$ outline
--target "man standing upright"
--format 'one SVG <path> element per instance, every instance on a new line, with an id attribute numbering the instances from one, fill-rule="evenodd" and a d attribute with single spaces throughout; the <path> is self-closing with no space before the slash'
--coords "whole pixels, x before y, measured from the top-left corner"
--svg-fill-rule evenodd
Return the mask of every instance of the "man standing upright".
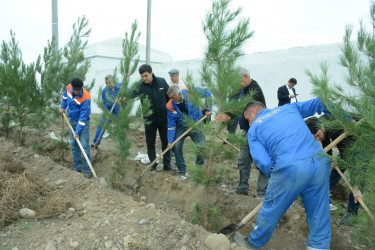
<path id="1" fill-rule="evenodd" d="M 144 102 L 147 97 L 150 102 L 150 108 L 152 112 L 150 115 L 144 117 L 145 123 L 145 133 L 148 156 L 151 162 L 156 159 L 156 148 L 155 150 L 156 134 L 158 130 L 159 132 L 163 152 L 168 147 L 167 130 L 168 132 L 167 123 L 167 112 L 166 105 L 169 99 L 167 93 L 169 87 L 164 78 L 157 77 L 153 74 L 151 65 L 144 64 L 139 67 L 139 73 L 143 80 L 143 82 L 132 92 L 131 96 L 134 97 L 139 96 L 142 103 Z M 163 157 L 163 169 L 166 171 L 176 170 L 170 166 L 171 159 L 169 150 Z M 155 164 L 149 171 L 155 171 L 158 164 Z"/>
<path id="2" fill-rule="evenodd" d="M 112 114 L 117 117 L 118 117 L 118 113 L 120 108 L 119 103 L 114 103 L 120 90 L 120 86 L 117 85 L 114 81 L 112 75 L 108 75 L 105 77 L 106 87 L 103 88 L 102 95 L 103 107 L 109 111 L 111 111 L 113 105 L 116 105 L 113 107 Z M 95 137 L 93 141 L 92 147 L 96 146 L 97 147 L 99 146 L 103 137 L 105 131 L 101 131 L 106 122 L 105 113 L 103 113 L 100 123 L 97 128 Z M 109 120 L 109 123 L 111 123 L 111 120 Z M 99 139 L 99 137 L 100 133 L 101 135 Z"/>
<path id="3" fill-rule="evenodd" d="M 297 80 L 294 78 L 290 78 L 286 85 L 280 86 L 277 93 L 278 99 L 279 101 L 278 106 L 283 106 L 284 104 L 297 102 L 297 95 L 294 87 L 297 83 Z"/>
<path id="4" fill-rule="evenodd" d="M 83 88 L 83 81 L 78 78 L 74 78 L 71 82 L 67 87 L 63 94 L 62 101 L 59 111 L 61 115 L 67 110 L 68 117 L 70 118 L 70 124 L 75 130 L 74 135 L 69 129 L 70 135 L 70 143 L 72 147 L 72 152 L 74 160 L 74 169 L 78 172 L 82 172 L 82 160 L 84 163 L 84 176 L 87 178 L 92 178 L 92 174 L 87 162 L 81 154 L 81 151 L 77 142 L 75 141 L 78 137 L 82 145 L 89 160 L 91 161 L 91 156 L 89 142 L 89 131 L 91 108 L 91 96 L 87 90 Z"/>
<path id="5" fill-rule="evenodd" d="M 177 85 L 181 90 L 183 89 L 187 89 L 187 87 L 182 79 L 179 78 L 179 70 L 174 68 L 175 69 L 172 69 L 168 72 L 170 76 L 170 81 L 168 83 L 169 86 L 172 86 Z"/>
<path id="6" fill-rule="evenodd" d="M 246 140 L 240 147 L 240 152 L 237 164 L 239 171 L 239 179 L 237 188 L 228 192 L 231 194 L 248 195 L 249 191 L 249 179 L 251 171 L 251 164 L 253 160 L 250 154 L 249 145 Z M 241 88 L 238 93 L 230 98 L 241 101 L 241 97 L 249 94 L 255 92 L 253 96 L 254 100 L 258 101 L 266 105 L 264 95 L 261 88 L 257 82 L 251 78 L 248 70 L 242 67 L 240 73 L 242 78 L 240 82 Z M 216 116 L 216 122 L 220 123 L 229 121 L 238 120 L 240 125 L 241 131 L 244 137 L 247 138 L 246 135 L 249 128 L 249 125 L 242 114 L 237 117 L 230 113 L 221 113 Z M 257 189 L 257 197 L 264 197 L 267 187 L 268 181 L 268 177 L 260 171 L 259 173 Z"/>

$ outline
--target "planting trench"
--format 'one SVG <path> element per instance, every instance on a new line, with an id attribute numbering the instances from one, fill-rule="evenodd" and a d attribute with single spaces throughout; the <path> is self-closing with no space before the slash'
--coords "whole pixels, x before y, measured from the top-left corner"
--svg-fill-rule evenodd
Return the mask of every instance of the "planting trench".
<path id="1" fill-rule="evenodd" d="M 152 203 L 161 211 L 165 211 L 171 215 L 176 213 L 188 225 L 197 213 L 193 208 L 193 203 L 197 201 L 204 202 L 204 188 L 195 185 L 191 180 L 181 180 L 174 174 L 162 171 L 160 166 L 157 171 L 148 173 L 143 177 L 138 190 L 127 189 L 122 193 L 132 197 L 133 202 L 141 202 L 141 199 L 146 199 L 148 203 Z M 217 161 L 227 164 L 227 180 L 210 189 L 209 195 L 210 203 L 215 205 L 221 214 L 218 218 L 221 224 L 215 227 L 223 227 L 233 222 L 238 222 L 262 201 L 254 197 L 257 177 L 257 170 L 252 169 L 251 180 L 251 196 L 227 195 L 228 190 L 236 186 L 236 181 L 238 174 L 236 167 L 236 160 L 225 160 L 218 157 Z M 303 205 L 298 199 L 290 208 L 282 218 L 271 239 L 264 249 L 304 249 L 308 232 Z M 115 147 L 109 138 L 103 142 L 96 160 L 93 164 L 98 176 L 108 178 L 110 170 L 110 166 L 117 161 L 113 153 Z M 348 249 L 359 248 L 350 241 L 349 232 L 350 228 L 340 228 L 332 221 L 332 240 L 331 249 Z M 138 151 L 145 152 L 145 141 L 142 131 L 137 131 L 130 136 L 133 143 L 132 156 L 136 155 Z M 55 160 L 60 156 L 58 150 L 51 140 L 43 138 L 44 149 L 39 150 L 39 154 L 44 154 Z M 67 176 L 72 175 L 77 186 L 81 182 L 77 180 L 76 173 L 72 170 L 72 161 L 71 152 L 67 151 L 64 162 L 58 162 L 63 165 L 68 172 Z M 127 175 L 137 177 L 146 166 L 128 159 L 127 163 L 129 171 Z M 112 209 L 107 197 L 101 196 L 104 201 L 96 200 L 102 205 L 97 205 L 98 212 L 101 206 L 105 207 L 107 211 Z M 239 231 L 246 235 L 251 231 L 256 218 L 254 218 Z M 161 242 L 161 246 L 177 246 L 177 241 Z M 75 188 L 66 188 L 69 197 L 74 196 Z M 27 142 L 30 146 L 35 137 L 31 131 Z M 193 231 L 199 231 L 197 227 L 192 227 L 191 231 L 182 232 L 194 235 Z M 205 229 L 212 232 L 217 230 L 211 225 Z M 81 183 L 92 183 L 92 181 L 83 179 Z M 10 151 L 16 151 L 18 147 L 14 146 Z M 153 234 L 156 229 L 147 232 Z M 113 206 L 118 205 L 117 200 Z M 112 203 L 115 198 L 111 197 Z M 81 230 L 78 226 L 77 231 Z M 93 184 L 84 184 L 89 186 Z M 146 245 L 137 245 L 141 247 Z"/>

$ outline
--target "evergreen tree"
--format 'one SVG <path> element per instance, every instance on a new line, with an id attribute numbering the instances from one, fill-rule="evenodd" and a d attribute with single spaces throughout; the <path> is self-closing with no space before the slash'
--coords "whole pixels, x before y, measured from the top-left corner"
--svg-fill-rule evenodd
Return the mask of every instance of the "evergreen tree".
<path id="1" fill-rule="evenodd" d="M 10 111 L 15 124 L 20 128 L 19 131 L 18 137 L 21 144 L 23 143 L 23 127 L 27 124 L 29 115 L 35 112 L 35 104 L 38 93 L 36 74 L 40 67 L 40 57 L 38 57 L 37 62 L 26 65 L 23 61 L 21 51 L 15 38 L 15 34 L 11 30 L 11 40 L 8 45 L 3 41 L 2 50 L 2 70 L 4 74 L 2 78 L 7 89 L 4 94 L 5 100 L 5 108 L 6 106 L 4 121 L 9 124 L 4 126 L 9 128 L 10 116 Z"/>
<path id="2" fill-rule="evenodd" d="M 314 85 L 314 94 L 321 99 L 333 114 L 334 120 L 330 121 L 324 122 L 324 126 L 329 130 L 342 129 L 352 137 L 352 143 L 347 145 L 345 161 L 338 157 L 335 158 L 341 168 L 345 167 L 349 170 L 351 182 L 355 186 L 362 187 L 365 192 L 364 200 L 369 208 L 374 212 L 375 202 L 375 197 L 373 191 L 375 188 L 375 163 L 374 159 L 375 143 L 375 112 L 374 114 L 375 102 L 375 39 L 373 31 L 375 28 L 375 3 L 371 2 L 370 13 L 372 27 L 372 31 L 367 31 L 365 26 L 361 21 L 356 43 L 350 40 L 353 32 L 351 26 L 346 27 L 343 45 L 341 49 L 340 63 L 346 70 L 345 79 L 345 83 L 337 84 L 331 84 L 328 77 L 328 66 L 326 62 L 321 63 L 322 76 L 313 75 L 310 71 L 306 71 Z M 369 236 L 367 239 L 373 238 L 368 243 L 373 247 L 375 246 L 374 235 L 374 226 L 370 229 L 364 230 L 362 236 Z M 341 112 L 343 108 L 357 121 L 363 118 L 363 122 L 358 125 L 348 120 Z"/>
<path id="3" fill-rule="evenodd" d="M 127 166 L 125 162 L 127 158 L 130 154 L 131 142 L 126 136 L 130 130 L 130 122 L 135 118 L 131 116 L 131 112 L 134 106 L 134 99 L 129 96 L 130 92 L 128 86 L 130 86 L 130 78 L 138 68 L 139 61 L 138 48 L 138 41 L 140 36 L 140 32 L 137 32 L 138 24 L 136 20 L 132 25 L 130 34 L 125 33 L 125 38 L 122 45 L 123 53 L 123 57 L 120 63 L 120 72 L 122 76 L 122 85 L 119 93 L 117 97 L 121 104 L 117 117 L 110 113 L 103 107 L 103 111 L 113 120 L 116 125 L 108 128 L 113 137 L 117 142 L 119 149 L 118 153 L 119 159 L 118 163 L 111 167 L 110 180 L 113 186 L 121 189 L 123 187 L 121 183 L 126 174 Z M 138 86 L 138 83 L 133 83 L 132 87 Z M 114 78 L 116 75 L 116 70 L 114 73 Z"/>
<path id="4" fill-rule="evenodd" d="M 251 95 L 244 97 L 241 102 L 227 99 L 239 91 L 241 87 L 240 82 L 241 79 L 238 59 L 245 54 L 241 51 L 243 46 L 253 34 L 249 29 L 249 18 L 238 18 L 243 9 L 239 8 L 233 11 L 230 8 L 231 0 L 214 0 L 212 3 L 212 9 L 206 16 L 203 26 L 203 30 L 208 41 L 208 44 L 204 54 L 204 59 L 202 63 L 201 78 L 203 87 L 209 90 L 214 97 L 213 104 L 217 109 L 217 113 L 229 112 L 235 115 L 241 114 L 247 103 L 253 99 Z M 225 173 L 225 166 L 220 164 L 214 165 L 213 162 L 214 158 L 222 154 L 223 150 L 228 150 L 216 142 L 216 138 L 223 129 L 226 128 L 226 124 L 209 123 L 205 128 L 205 134 L 207 139 L 206 148 L 206 168 L 202 169 L 194 167 L 189 168 L 193 173 L 193 178 L 197 181 L 204 184 L 206 188 L 206 201 L 202 208 L 205 212 L 205 224 L 208 225 L 208 219 L 212 220 L 212 215 L 210 218 L 210 211 L 217 210 L 213 208 L 209 200 L 209 185 L 219 182 Z M 203 107 L 195 100 L 194 91 L 190 98 L 195 103 Z M 191 84 L 188 83 L 190 89 Z"/>

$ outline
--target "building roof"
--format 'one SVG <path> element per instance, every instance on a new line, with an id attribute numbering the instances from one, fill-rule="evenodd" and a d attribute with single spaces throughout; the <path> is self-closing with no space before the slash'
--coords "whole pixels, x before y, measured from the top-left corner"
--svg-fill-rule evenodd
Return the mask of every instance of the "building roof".
<path id="1" fill-rule="evenodd" d="M 104 57 L 109 58 L 120 59 L 123 57 L 122 50 L 122 46 L 123 38 L 118 37 L 114 38 L 100 42 L 88 45 L 84 53 L 86 58 L 88 59 L 96 57 Z M 164 52 L 159 51 L 151 48 L 150 55 L 150 59 L 151 63 L 165 63 L 173 61 L 170 55 Z M 145 61 L 146 55 L 146 46 L 139 44 L 138 47 L 138 52 L 141 61 Z"/>

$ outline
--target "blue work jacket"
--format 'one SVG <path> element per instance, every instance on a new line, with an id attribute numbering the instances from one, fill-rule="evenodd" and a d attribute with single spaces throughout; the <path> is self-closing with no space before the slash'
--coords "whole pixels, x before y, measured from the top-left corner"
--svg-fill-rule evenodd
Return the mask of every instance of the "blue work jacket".
<path id="1" fill-rule="evenodd" d="M 251 154 L 258 168 L 265 174 L 270 177 L 273 168 L 280 166 L 285 166 L 299 160 L 326 154 L 319 143 L 311 133 L 304 121 L 304 118 L 314 115 L 316 113 L 329 113 L 320 99 L 316 98 L 308 101 L 288 104 L 272 109 L 265 109 L 260 111 L 256 116 L 248 132 L 248 140 Z"/>

